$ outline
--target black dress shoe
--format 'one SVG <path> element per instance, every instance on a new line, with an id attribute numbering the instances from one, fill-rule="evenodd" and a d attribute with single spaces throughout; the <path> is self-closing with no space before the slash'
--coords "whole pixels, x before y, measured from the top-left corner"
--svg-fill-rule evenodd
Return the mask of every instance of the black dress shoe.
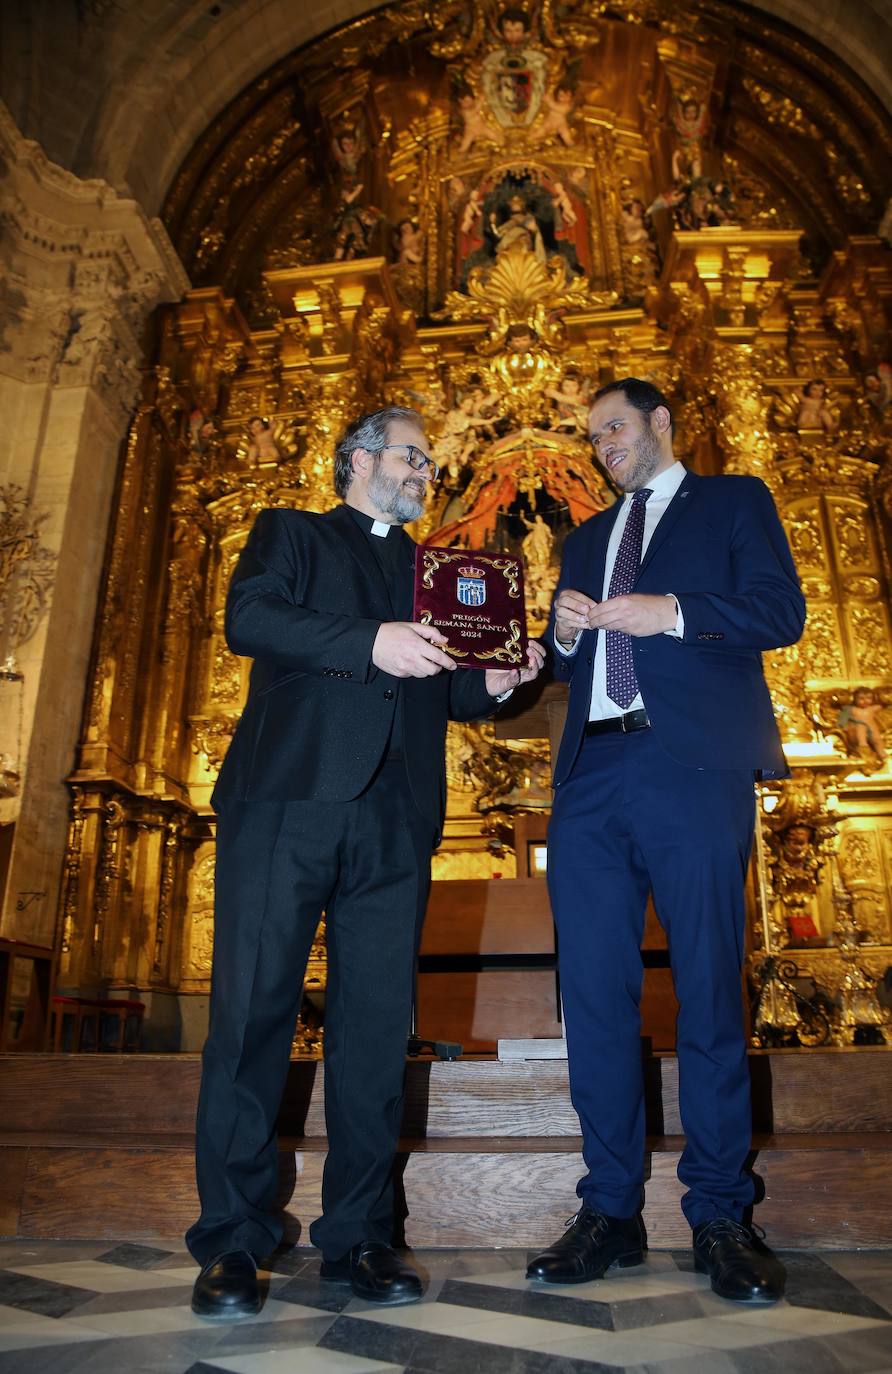
<path id="1" fill-rule="evenodd" d="M 191 1306 L 193 1312 L 202 1317 L 214 1320 L 231 1321 L 256 1315 L 262 1309 L 254 1258 L 247 1251 L 235 1251 L 224 1254 L 207 1263 L 202 1269 L 194 1285 Z"/>
<path id="2" fill-rule="evenodd" d="M 563 1235 L 556 1243 L 533 1258 L 528 1265 L 525 1277 L 543 1282 L 565 1284 L 585 1282 L 601 1278 L 607 1270 L 616 1265 L 623 1268 L 643 1264 L 645 1241 L 640 1219 L 637 1215 L 627 1219 L 614 1218 L 593 1210 L 584 1204 Z"/>
<path id="3" fill-rule="evenodd" d="M 786 1274 L 783 1266 L 752 1228 L 727 1218 L 717 1218 L 693 1228 L 693 1250 L 696 1270 L 710 1276 L 712 1290 L 721 1297 L 741 1303 L 770 1303 L 779 1300 L 783 1294 Z"/>
<path id="4" fill-rule="evenodd" d="M 378 1241 L 364 1241 L 354 1246 L 347 1254 L 337 1261 L 322 1260 L 320 1275 L 323 1279 L 349 1282 L 355 1295 L 366 1300 L 384 1305 L 397 1305 L 419 1301 L 423 1293 L 422 1281 L 415 1269 L 398 1257 L 390 1246 Z"/>

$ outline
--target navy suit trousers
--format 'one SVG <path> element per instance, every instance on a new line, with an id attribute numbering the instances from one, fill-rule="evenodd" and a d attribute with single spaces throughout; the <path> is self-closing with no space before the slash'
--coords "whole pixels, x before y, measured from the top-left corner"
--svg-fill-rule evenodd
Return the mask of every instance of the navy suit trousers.
<path id="1" fill-rule="evenodd" d="M 572 1101 L 581 1121 L 586 1172 L 576 1191 L 590 1207 L 623 1218 L 640 1208 L 644 1173 L 645 1127 L 640 1035 L 640 1005 L 643 977 L 640 949 L 649 890 L 667 936 L 679 1010 L 677 1034 L 681 1115 L 687 1141 L 677 1172 L 686 1187 L 681 1207 L 692 1227 L 719 1215 L 739 1219 L 753 1199 L 753 1181 L 744 1167 L 751 1143 L 751 1113 L 741 987 L 744 940 L 744 882 L 753 833 L 754 802 L 752 773 L 736 770 L 705 770 L 681 765 L 668 756 L 652 729 L 630 734 L 606 734 L 585 740 L 570 776 L 557 790 L 549 833 L 548 884 L 558 933 L 560 973 L 568 1044 Z"/>

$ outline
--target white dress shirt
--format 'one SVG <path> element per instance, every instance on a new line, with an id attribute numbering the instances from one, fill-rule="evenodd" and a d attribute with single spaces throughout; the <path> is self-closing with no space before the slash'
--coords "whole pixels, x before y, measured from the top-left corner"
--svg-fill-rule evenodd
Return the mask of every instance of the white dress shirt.
<path id="1" fill-rule="evenodd" d="M 684 479 L 686 469 L 677 461 L 647 483 L 652 494 L 645 504 L 645 516 L 642 546 L 642 561 L 655 529 Z M 597 721 L 626 713 L 606 694 L 606 635 L 602 630 L 597 636 L 593 667 L 592 687 L 589 719 Z M 609 538 L 601 600 L 606 600 L 617 554 L 631 506 L 633 493 L 629 491 L 624 496 Z M 680 607 L 676 601 L 676 625 L 665 633 L 677 638 L 683 638 L 684 622 Z M 555 646 L 562 655 L 570 656 L 576 652 L 580 636 L 571 647 L 562 646 L 555 637 Z M 625 711 L 632 711 L 645 708 L 640 691 Z"/>

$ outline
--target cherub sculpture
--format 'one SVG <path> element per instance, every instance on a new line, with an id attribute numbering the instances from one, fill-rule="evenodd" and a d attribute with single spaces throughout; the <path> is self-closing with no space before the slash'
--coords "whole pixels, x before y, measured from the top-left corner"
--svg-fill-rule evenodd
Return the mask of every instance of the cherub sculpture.
<path id="1" fill-rule="evenodd" d="M 564 229 L 570 229 L 576 224 L 578 217 L 575 209 L 563 184 L 559 179 L 554 181 L 551 199 L 555 212 L 555 227 L 557 231 Z"/>
<path id="2" fill-rule="evenodd" d="M 277 463 L 281 455 L 269 421 L 260 416 L 256 415 L 249 418 L 248 431 L 249 437 L 246 454 L 248 463 L 252 466 L 270 462 Z"/>
<path id="3" fill-rule="evenodd" d="M 475 187 L 471 191 L 463 211 L 460 226 L 460 231 L 464 236 L 469 234 L 473 231 L 476 221 L 482 217 L 482 203 L 483 197 L 480 189 Z"/>
<path id="4" fill-rule="evenodd" d="M 820 431 L 829 435 L 836 430 L 838 423 L 837 415 L 828 404 L 826 382 L 816 378 L 806 383 L 800 390 L 778 394 L 773 399 L 771 408 L 772 418 L 779 429 L 793 431 Z"/>
<path id="5" fill-rule="evenodd" d="M 827 385 L 822 379 L 816 378 L 806 383 L 802 390 L 797 420 L 797 429 L 821 429 L 826 433 L 833 433 L 838 427 L 838 422 L 826 403 Z"/>
<path id="6" fill-rule="evenodd" d="M 539 137 L 543 141 L 554 138 L 558 140 L 568 147 L 573 146 L 575 142 L 573 132 L 569 125 L 568 120 L 573 108 L 575 96 L 572 87 L 567 84 L 560 84 L 555 89 L 553 94 L 546 93 L 543 98 L 544 116 L 538 128 Z"/>
<path id="7" fill-rule="evenodd" d="M 634 197 L 623 203 L 621 207 L 621 225 L 624 243 L 631 248 L 650 244 L 650 234 L 646 221 L 646 210 L 643 202 L 640 198 Z"/>
<path id="8" fill-rule="evenodd" d="M 849 752 L 859 757 L 874 760 L 881 766 L 885 763 L 886 757 L 881 718 L 884 709 L 872 688 L 858 687 L 853 690 L 851 702 L 840 709 L 837 723 L 842 727 Z"/>
<path id="9" fill-rule="evenodd" d="M 475 453 L 479 444 L 480 432 L 493 433 L 491 417 L 480 413 L 480 406 L 486 403 L 482 389 L 475 389 L 465 394 L 459 402 L 447 411 L 443 429 L 437 441 L 437 454 L 446 472 L 448 482 L 456 484 L 463 469 Z"/>
<path id="10" fill-rule="evenodd" d="M 465 153 L 471 150 L 475 142 L 486 140 L 500 146 L 503 141 L 503 131 L 488 119 L 484 99 L 466 88 L 458 97 L 459 112 L 463 123 L 463 127 L 457 148 L 458 153 Z"/>
<path id="11" fill-rule="evenodd" d="M 396 261 L 400 266 L 420 264 L 423 259 L 423 234 L 417 224 L 410 218 L 405 218 L 399 221 L 393 236 L 393 242 Z"/>
<path id="12" fill-rule="evenodd" d="M 574 373 L 567 373 L 560 381 L 558 388 L 546 388 L 545 395 L 550 399 L 552 410 L 549 427 L 556 432 L 582 434 L 586 433 L 587 411 L 582 378 Z"/>

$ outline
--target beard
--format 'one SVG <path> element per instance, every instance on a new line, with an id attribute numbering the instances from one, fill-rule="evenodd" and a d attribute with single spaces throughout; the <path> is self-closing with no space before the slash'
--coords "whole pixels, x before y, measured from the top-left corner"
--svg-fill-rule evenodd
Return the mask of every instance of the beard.
<path id="1" fill-rule="evenodd" d="M 624 492 L 635 491 L 645 486 L 655 473 L 662 456 L 659 442 L 648 426 L 632 447 L 632 465 L 625 479 L 621 481 L 617 478 L 617 483 Z"/>
<path id="2" fill-rule="evenodd" d="M 420 517 L 425 508 L 425 498 L 424 479 L 415 475 L 399 480 L 382 473 L 380 457 L 375 457 L 373 473 L 368 484 L 368 496 L 382 515 L 390 516 L 400 525 L 411 522 Z"/>

